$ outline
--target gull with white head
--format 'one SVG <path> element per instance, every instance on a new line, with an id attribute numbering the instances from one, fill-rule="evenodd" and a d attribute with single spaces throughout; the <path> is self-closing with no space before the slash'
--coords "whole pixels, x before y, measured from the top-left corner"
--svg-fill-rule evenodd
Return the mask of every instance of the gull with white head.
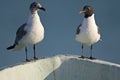
<path id="1" fill-rule="evenodd" d="M 31 3 L 31 4 L 29 8 L 30 10 L 30 14 L 26 23 L 25 23 L 19 27 L 16 33 L 16 36 L 15 41 L 13 45 L 8 47 L 7 50 L 13 49 L 14 50 L 20 50 L 24 47 L 25 47 L 26 57 L 26 61 L 30 61 L 29 60 L 27 56 L 28 53 L 27 48 L 28 45 L 33 45 L 34 55 L 34 57 L 32 58 L 37 59 L 35 49 L 35 45 L 43 40 L 44 36 L 44 28 L 40 20 L 40 18 L 38 14 L 38 11 L 41 10 L 45 11 L 45 7 L 44 9 L 39 2 L 35 2 Z"/>

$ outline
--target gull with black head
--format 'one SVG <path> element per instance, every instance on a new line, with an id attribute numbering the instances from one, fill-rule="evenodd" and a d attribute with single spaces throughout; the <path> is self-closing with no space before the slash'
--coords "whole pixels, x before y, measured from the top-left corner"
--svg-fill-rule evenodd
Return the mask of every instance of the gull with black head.
<path id="1" fill-rule="evenodd" d="M 76 38 L 75 38 L 77 41 L 82 43 L 82 48 L 81 46 L 82 50 L 82 54 L 81 58 L 85 58 L 83 54 L 84 52 L 83 48 L 84 50 L 84 46 L 90 46 L 90 57 L 88 58 L 93 59 L 94 59 L 92 56 L 92 54 L 93 44 L 99 41 L 100 39 L 100 33 L 99 28 L 96 24 L 94 17 L 94 11 L 92 7 L 88 5 L 87 5 L 85 6 L 84 6 L 83 10 L 80 11 L 81 15 L 83 12 L 85 14 L 84 17 L 82 24 L 79 25 L 76 32 Z"/>
<path id="2" fill-rule="evenodd" d="M 8 47 L 7 50 L 13 49 L 14 50 L 20 50 L 24 47 L 25 47 L 26 57 L 26 61 L 30 61 L 29 60 L 27 56 L 28 53 L 27 48 L 28 45 L 33 45 L 34 55 L 34 57 L 32 58 L 37 59 L 35 49 L 35 45 L 40 42 L 44 39 L 44 28 L 40 20 L 40 18 L 38 14 L 38 11 L 41 10 L 45 11 L 45 7 L 44 9 L 39 2 L 35 2 L 31 3 L 31 4 L 29 8 L 30 10 L 30 14 L 28 18 L 27 22 L 26 22 L 18 28 L 17 33 L 16 31 L 16 36 L 15 41 L 13 45 Z"/>

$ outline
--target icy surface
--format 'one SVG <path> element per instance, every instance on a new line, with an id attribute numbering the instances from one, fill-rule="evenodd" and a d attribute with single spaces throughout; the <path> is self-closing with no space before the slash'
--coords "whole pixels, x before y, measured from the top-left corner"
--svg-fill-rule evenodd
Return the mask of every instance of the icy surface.
<path id="1" fill-rule="evenodd" d="M 55 56 L 43 59 L 40 59 L 36 61 L 32 61 L 30 62 L 24 63 L 11 67 L 6 68 L 0 71 L 0 80 L 120 80 L 120 65 L 104 61 L 99 60 L 95 60 L 83 59 L 77 58 L 80 56 L 72 55 L 58 55 L 56 56 Z"/>

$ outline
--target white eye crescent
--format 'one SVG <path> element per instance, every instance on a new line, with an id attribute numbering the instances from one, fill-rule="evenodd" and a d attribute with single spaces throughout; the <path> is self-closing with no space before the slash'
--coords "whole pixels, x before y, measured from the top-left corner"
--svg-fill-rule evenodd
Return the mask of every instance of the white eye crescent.
<path id="1" fill-rule="evenodd" d="M 90 9 L 92 8 L 88 7 L 89 10 L 92 10 Z"/>

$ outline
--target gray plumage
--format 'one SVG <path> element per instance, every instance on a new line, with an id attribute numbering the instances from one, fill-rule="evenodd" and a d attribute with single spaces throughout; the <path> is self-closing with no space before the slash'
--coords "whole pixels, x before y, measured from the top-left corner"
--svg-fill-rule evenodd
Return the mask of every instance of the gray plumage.
<path id="1" fill-rule="evenodd" d="M 87 5 L 85 5 L 83 9 L 83 10 L 80 11 L 80 14 L 84 14 L 84 18 L 82 24 L 83 25 L 79 25 L 76 32 L 76 39 L 77 41 L 82 43 L 82 48 L 81 46 L 82 51 L 82 55 L 81 58 L 84 58 L 84 54 L 83 56 L 84 50 L 84 46 L 90 46 L 90 57 L 88 58 L 93 59 L 95 58 L 92 57 L 92 53 L 93 45 L 94 44 L 99 41 L 101 36 L 100 37 L 100 32 L 99 28 L 96 24 L 94 17 L 94 10 L 91 6 Z"/>
<path id="2" fill-rule="evenodd" d="M 98 27 L 97 26 L 98 30 L 98 34 L 100 34 L 100 28 Z"/>
<path id="3" fill-rule="evenodd" d="M 8 49 L 13 49 L 15 46 L 19 44 L 19 42 L 18 44 L 19 40 L 21 40 L 26 33 L 27 33 L 24 29 L 27 24 L 25 23 L 19 27 L 16 33 L 16 37 L 15 41 L 13 45 L 8 47 L 7 49 L 10 50 Z"/>
<path id="4" fill-rule="evenodd" d="M 81 24 L 77 27 L 76 34 L 79 34 L 80 32 L 80 27 L 83 25 Z"/>
<path id="5" fill-rule="evenodd" d="M 25 47 L 26 59 L 26 61 L 30 61 L 29 60 L 27 56 L 28 52 L 27 54 L 27 46 L 29 45 L 33 45 L 34 55 L 34 57 L 32 57 L 36 60 L 37 59 L 36 55 L 35 46 L 38 42 L 41 42 L 44 38 L 44 28 L 40 20 L 40 18 L 38 14 L 38 11 L 41 10 L 45 11 L 45 7 L 44 9 L 39 2 L 35 2 L 31 3 L 29 8 L 30 10 L 30 14 L 27 21 L 22 25 L 18 29 L 16 33 L 16 37 L 13 45 L 7 48 L 7 50 L 11 50 L 10 49 L 17 51 L 15 50 L 20 50 L 24 47 Z"/>
<path id="6" fill-rule="evenodd" d="M 27 24 L 25 22 L 22 26 L 21 24 L 21 27 L 19 27 L 16 33 L 15 45 L 16 44 L 18 44 L 19 40 L 21 40 L 22 39 L 25 34 L 26 36 L 26 32 L 27 33 L 24 29 Z"/>

